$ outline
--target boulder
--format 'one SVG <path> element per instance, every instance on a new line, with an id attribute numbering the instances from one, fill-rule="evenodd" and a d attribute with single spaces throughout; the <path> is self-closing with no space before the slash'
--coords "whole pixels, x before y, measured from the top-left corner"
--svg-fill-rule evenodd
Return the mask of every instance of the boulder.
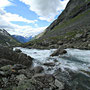
<path id="1" fill-rule="evenodd" d="M 63 42 L 62 41 L 58 41 L 57 44 L 59 45 L 63 45 Z"/>
<path id="2" fill-rule="evenodd" d="M 15 49 L 15 52 L 19 53 L 23 52 L 19 49 Z"/>
<path id="3" fill-rule="evenodd" d="M 75 38 L 81 38 L 82 36 L 82 34 L 76 34 Z"/>
<path id="4" fill-rule="evenodd" d="M 46 62 L 48 63 L 44 63 L 43 65 L 48 66 L 55 66 L 55 63 L 51 62 Z"/>
<path id="5" fill-rule="evenodd" d="M 16 64 L 12 66 L 12 69 L 16 70 L 25 69 L 26 69 L 26 66 L 25 66 L 21 64 Z"/>
<path id="6" fill-rule="evenodd" d="M 64 88 L 64 84 L 58 80 L 56 78 L 55 81 L 55 85 L 60 89 L 58 90 L 63 90 Z"/>
<path id="7" fill-rule="evenodd" d="M 4 59 L 0 58 L 0 67 L 7 65 L 13 65 L 15 63 L 7 59 Z"/>
<path id="8" fill-rule="evenodd" d="M 32 63 L 33 58 L 31 58 L 31 57 L 26 55 L 26 54 L 14 52 L 12 49 L 10 49 L 7 47 L 0 46 L 0 58 L 5 58 L 3 59 L 10 60 L 11 62 L 9 63 L 13 64 L 11 63 L 12 61 L 15 65 L 16 64 L 21 64 L 26 66 L 29 67 L 33 64 Z"/>
<path id="9" fill-rule="evenodd" d="M 67 51 L 63 49 L 56 49 L 58 50 L 54 51 L 55 52 L 50 55 L 51 56 L 56 56 L 64 54 L 68 53 L 67 52 Z"/>
<path id="10" fill-rule="evenodd" d="M 38 66 L 31 69 L 36 73 L 40 73 L 44 71 L 44 68 L 40 66 Z"/>

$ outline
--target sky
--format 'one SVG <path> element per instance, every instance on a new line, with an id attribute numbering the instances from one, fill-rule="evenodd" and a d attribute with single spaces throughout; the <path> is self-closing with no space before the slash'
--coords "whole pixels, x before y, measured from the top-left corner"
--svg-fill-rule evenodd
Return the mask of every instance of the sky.
<path id="1" fill-rule="evenodd" d="M 11 35 L 20 35 L 25 37 L 34 36 L 42 32 L 56 19 L 65 8 L 69 0 L 0 0 L 0 28 L 3 29 L 7 30 Z"/>

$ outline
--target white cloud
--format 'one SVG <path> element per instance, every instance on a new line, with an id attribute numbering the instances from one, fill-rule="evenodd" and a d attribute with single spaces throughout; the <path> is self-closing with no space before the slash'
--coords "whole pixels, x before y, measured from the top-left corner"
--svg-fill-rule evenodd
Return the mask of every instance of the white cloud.
<path id="1" fill-rule="evenodd" d="M 13 34 L 17 35 L 26 36 L 27 37 L 31 35 L 34 36 L 40 33 L 40 32 L 44 32 L 42 31 L 47 27 L 39 27 L 37 26 L 39 25 L 35 24 L 36 27 L 34 28 L 30 26 L 21 26 L 14 24 L 13 24 L 9 21 L 17 21 L 21 18 L 19 16 L 15 14 L 16 15 L 14 15 L 10 13 L 6 13 L 5 10 L 1 9 L 0 10 L 0 28 L 2 29 L 6 29 L 9 33 L 13 35 Z M 37 21 L 32 21 L 32 22 L 28 20 L 24 19 L 23 20 L 22 16 L 20 21 L 24 21 L 25 23 L 25 21 L 29 23 L 32 23 Z M 13 17 L 14 17 L 14 18 L 13 19 Z"/>
<path id="2" fill-rule="evenodd" d="M 0 9 L 1 7 L 0 12 L 0 28 L 3 28 L 7 30 L 10 34 L 14 34 L 18 35 L 27 36 L 34 35 L 34 36 L 40 33 L 40 32 L 44 32 L 42 31 L 47 27 L 37 27 L 39 26 L 35 23 L 33 22 L 37 22 L 37 20 L 29 20 L 25 18 L 23 18 L 23 17 L 16 14 L 9 13 L 4 10 L 4 8 L 8 6 L 13 5 L 10 1 L 11 0 L 0 0 Z M 60 12 L 61 10 L 65 8 L 66 5 L 69 0 L 60 1 L 58 0 L 19 0 L 30 6 L 30 10 L 35 11 L 33 12 L 37 13 L 38 16 L 39 14 L 39 19 L 44 20 L 50 21 L 54 20 L 54 17 L 58 14 L 58 10 Z M 11 23 L 11 21 L 19 21 L 29 23 L 34 23 L 35 24 L 35 28 L 32 27 L 27 25 L 28 26 L 21 26 L 14 24 Z"/>
<path id="3" fill-rule="evenodd" d="M 32 23 L 37 24 L 35 22 L 37 22 L 37 20 L 28 20 L 16 14 L 7 13 L 3 8 L 1 9 L 0 10 L 0 29 L 6 29 L 9 33 L 13 35 L 13 34 L 25 36 L 27 37 L 31 35 L 35 36 L 36 35 L 43 31 L 46 27 L 37 27 L 37 25 L 36 26 L 35 24 L 36 28 L 30 27 L 32 26 L 21 26 L 14 24 L 11 23 L 11 21 L 20 21 L 30 23 Z"/>
<path id="4" fill-rule="evenodd" d="M 4 7 L 12 5 L 12 3 L 8 0 L 0 0 L 0 8 L 4 8 Z"/>
<path id="5" fill-rule="evenodd" d="M 60 11 L 64 9 L 66 5 L 69 0 L 63 0 L 65 1 L 57 0 L 19 0 L 26 4 L 30 6 L 30 10 L 34 11 L 38 16 L 39 14 L 39 19 L 43 20 L 52 21 L 54 20 L 55 16 L 59 14 Z"/>
<path id="6" fill-rule="evenodd" d="M 5 19 L 7 21 L 19 21 L 29 23 L 34 23 L 38 21 L 36 20 L 29 20 L 25 18 L 23 18 L 23 17 L 18 15 L 18 14 L 7 13 L 5 10 L 1 9 L 0 10 L 0 14 L 1 18 Z"/>
<path id="7" fill-rule="evenodd" d="M 44 31 L 46 27 L 42 27 L 34 28 L 30 26 L 25 26 L 13 25 L 14 29 L 15 28 L 12 32 L 11 30 L 9 31 L 8 32 L 13 35 L 13 34 L 16 35 L 20 35 L 25 37 L 34 36 Z"/>

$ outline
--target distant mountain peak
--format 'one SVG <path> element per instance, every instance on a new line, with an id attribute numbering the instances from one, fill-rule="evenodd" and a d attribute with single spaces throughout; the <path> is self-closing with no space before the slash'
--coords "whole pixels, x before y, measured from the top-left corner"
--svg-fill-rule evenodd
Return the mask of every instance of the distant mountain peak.
<path id="1" fill-rule="evenodd" d="M 13 35 L 11 36 L 20 42 L 23 43 L 29 42 L 32 38 L 32 36 L 28 37 L 26 37 L 18 35 Z"/>

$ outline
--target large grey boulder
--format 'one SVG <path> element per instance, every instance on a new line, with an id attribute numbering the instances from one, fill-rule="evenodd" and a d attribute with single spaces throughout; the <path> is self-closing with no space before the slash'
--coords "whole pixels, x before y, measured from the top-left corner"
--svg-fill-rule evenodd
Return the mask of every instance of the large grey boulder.
<path id="1" fill-rule="evenodd" d="M 56 56 L 64 54 L 68 53 L 67 52 L 66 50 L 62 49 L 58 48 L 60 49 L 56 49 L 58 50 L 54 51 L 55 52 L 50 55 L 51 56 Z"/>
<path id="2" fill-rule="evenodd" d="M 31 58 L 31 57 L 26 55 L 26 54 L 14 52 L 12 49 L 10 49 L 7 47 L 0 46 L 0 58 L 1 58 L 5 59 L 5 63 L 8 59 L 10 61 L 6 63 L 7 65 L 10 64 L 21 64 L 26 66 L 29 67 L 33 64 L 32 63 L 33 58 Z"/>

